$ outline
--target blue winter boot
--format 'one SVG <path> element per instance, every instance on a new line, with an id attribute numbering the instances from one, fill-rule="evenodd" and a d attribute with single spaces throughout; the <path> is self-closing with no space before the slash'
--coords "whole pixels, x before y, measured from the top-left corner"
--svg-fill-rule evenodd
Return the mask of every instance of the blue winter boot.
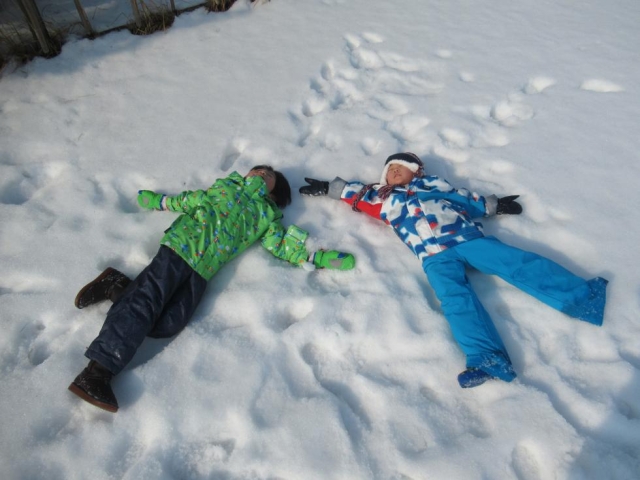
<path id="1" fill-rule="evenodd" d="M 477 368 L 472 368 L 467 369 L 458 375 L 458 381 L 461 388 L 472 388 L 480 385 L 484 383 L 488 380 L 495 378 L 483 371 Z"/>

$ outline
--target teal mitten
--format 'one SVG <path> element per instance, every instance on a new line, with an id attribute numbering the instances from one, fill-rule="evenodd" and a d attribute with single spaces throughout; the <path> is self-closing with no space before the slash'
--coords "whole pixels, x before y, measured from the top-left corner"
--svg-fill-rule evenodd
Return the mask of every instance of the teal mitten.
<path id="1" fill-rule="evenodd" d="M 355 268 L 355 258 L 352 254 L 331 250 L 318 250 L 313 257 L 313 264 L 318 268 L 322 268 L 342 270 L 349 270 Z"/>
<path id="2" fill-rule="evenodd" d="M 139 190 L 137 199 L 139 204 L 142 208 L 148 209 L 163 210 L 162 205 L 162 201 L 165 195 L 156 193 L 152 191 L 146 190 Z"/>

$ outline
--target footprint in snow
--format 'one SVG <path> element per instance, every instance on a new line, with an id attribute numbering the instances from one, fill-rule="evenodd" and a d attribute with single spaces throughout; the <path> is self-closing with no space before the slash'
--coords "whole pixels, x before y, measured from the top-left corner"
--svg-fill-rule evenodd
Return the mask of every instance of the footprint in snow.
<path id="1" fill-rule="evenodd" d="M 344 39 L 345 39 L 346 47 L 348 50 L 352 51 L 360 47 L 362 43 L 362 40 L 360 36 L 347 33 L 349 34 L 345 34 Z"/>
<path id="2" fill-rule="evenodd" d="M 218 464 L 227 462 L 235 450 L 236 444 L 236 439 L 214 439 L 207 441 L 196 441 L 182 444 L 172 452 L 172 461 L 177 471 L 190 472 L 194 478 L 214 478 Z"/>
<path id="3" fill-rule="evenodd" d="M 449 59 L 453 57 L 453 53 L 449 50 L 443 49 L 439 49 L 441 50 L 437 50 L 435 53 L 436 56 L 442 59 Z"/>
<path id="4" fill-rule="evenodd" d="M 375 95 L 372 99 L 371 106 L 368 110 L 367 114 L 373 118 L 388 122 L 398 117 L 409 113 L 410 109 L 406 102 L 400 96 L 385 94 Z"/>
<path id="5" fill-rule="evenodd" d="M 45 188 L 51 184 L 67 170 L 68 166 L 61 162 L 51 162 L 34 164 L 24 167 L 20 167 L 5 163 L 0 164 L 0 203 L 10 205 L 21 205 L 27 202 L 37 194 L 40 190 Z"/>
<path id="6" fill-rule="evenodd" d="M 385 66 L 392 69 L 408 73 L 413 72 L 417 72 L 421 70 L 421 65 L 417 62 L 413 60 L 393 52 L 379 52 L 379 55 Z"/>
<path id="7" fill-rule="evenodd" d="M 430 442 L 434 442 L 432 433 L 426 424 L 412 418 L 408 419 L 400 417 L 389 422 L 390 439 L 400 452 L 409 458 L 414 458 L 418 455 L 424 454 L 427 450 Z"/>
<path id="8" fill-rule="evenodd" d="M 16 293 L 25 294 L 33 294 L 48 293 L 55 289 L 58 285 L 58 281 L 54 278 L 47 278 L 37 271 L 32 273 L 25 271 L 17 272 L 13 272 L 5 270 L 0 281 L 0 295 Z"/>
<path id="9" fill-rule="evenodd" d="M 395 138 L 402 143 L 406 143 L 420 140 L 424 134 L 424 130 L 429 124 L 431 120 L 426 117 L 418 115 L 407 114 L 397 117 L 386 124 L 385 129 Z"/>
<path id="10" fill-rule="evenodd" d="M 539 76 L 529 79 L 528 83 L 522 89 L 525 94 L 537 94 L 542 92 L 548 88 L 556 84 L 555 80 L 551 78 L 543 76 Z"/>
<path id="11" fill-rule="evenodd" d="M 40 338 L 46 327 L 42 321 L 37 320 L 35 321 L 24 321 L 21 328 L 4 332 L 5 337 L 8 337 L 7 346 L 0 355 L 3 363 L 3 370 L 7 372 L 17 368 L 22 368 L 25 362 L 25 352 L 26 354 L 26 360 L 33 366 L 37 366 L 44 362 L 51 354 L 48 346 L 48 342 L 44 341 Z"/>
<path id="12" fill-rule="evenodd" d="M 378 53 L 372 50 L 362 47 L 363 42 L 376 44 L 383 41 L 382 37 L 373 33 L 366 33 L 360 36 L 352 34 L 347 34 L 344 36 L 346 45 L 344 45 L 349 55 L 349 59 L 352 66 L 357 69 L 361 69 L 372 70 L 382 68 L 385 64 L 378 54 Z"/>
<path id="13" fill-rule="evenodd" d="M 380 140 L 368 137 L 363 139 L 361 143 L 361 147 L 363 152 L 368 156 L 373 156 L 379 153 L 383 144 L 384 143 Z"/>
<path id="14" fill-rule="evenodd" d="M 521 441 L 514 449 L 512 453 L 512 466 L 518 480 L 535 480 L 543 478 L 549 478 L 545 475 L 552 472 L 545 472 L 542 466 L 541 457 L 537 447 L 530 442 L 525 441 Z"/>
<path id="15" fill-rule="evenodd" d="M 419 97 L 435 95 L 439 93 L 445 88 L 445 84 L 433 79 L 423 71 L 409 72 L 382 70 L 376 79 L 379 90 L 391 94 L 406 96 L 414 96 Z"/>
<path id="16" fill-rule="evenodd" d="M 471 83 L 475 81 L 476 78 L 474 74 L 466 71 L 461 71 L 459 74 L 459 79 L 463 82 L 467 83 Z"/>
<path id="17" fill-rule="evenodd" d="M 321 75 L 324 80 L 329 81 L 335 76 L 335 68 L 332 62 L 325 62 L 321 68 L 321 72 L 320 70 Z"/>
<path id="18" fill-rule="evenodd" d="M 258 392 L 251 408 L 253 422 L 259 427 L 266 428 L 273 427 L 279 424 L 282 417 L 286 415 L 286 404 L 287 398 L 283 393 L 288 389 L 283 379 L 278 375 L 274 375 L 273 372 L 269 372 Z"/>
<path id="19" fill-rule="evenodd" d="M 375 70 L 384 67 L 385 63 L 377 52 L 363 48 L 358 48 L 351 51 L 350 56 L 350 61 L 352 66 L 357 69 Z"/>
<path id="20" fill-rule="evenodd" d="M 616 93 L 624 91 L 624 88 L 614 83 L 607 80 L 599 79 L 590 79 L 583 82 L 580 87 L 583 90 L 595 92 L 600 93 Z"/>
<path id="21" fill-rule="evenodd" d="M 470 153 L 465 150 L 463 150 L 456 148 L 451 148 L 442 144 L 438 144 L 433 146 L 431 150 L 431 154 L 435 157 L 451 162 L 456 163 L 464 163 L 468 161 L 470 157 Z"/>
<path id="22" fill-rule="evenodd" d="M 500 101 L 493 105 L 490 114 L 492 119 L 501 125 L 508 127 L 513 127 L 518 125 L 524 121 L 529 120 L 534 117 L 534 110 L 529 106 L 518 101 Z"/>
<path id="23" fill-rule="evenodd" d="M 299 147 L 304 147 L 313 139 L 317 136 L 321 129 L 318 124 L 312 124 L 304 128 L 300 134 L 297 143 Z"/>
<path id="24" fill-rule="evenodd" d="M 220 165 L 221 170 L 225 172 L 232 168 L 247 146 L 248 145 L 248 141 L 242 138 L 234 138 L 226 148 L 223 154 L 222 161 Z"/>
<path id="25" fill-rule="evenodd" d="M 471 144 L 472 147 L 477 148 L 503 147 L 509 144 L 510 140 L 505 128 L 499 125 L 491 124 L 487 124 L 482 127 L 473 137 Z"/>
<path id="26" fill-rule="evenodd" d="M 335 92 L 331 101 L 331 109 L 336 110 L 351 107 L 363 99 L 362 93 L 358 87 L 348 80 L 340 79 L 336 79 L 333 84 Z"/>
<path id="27" fill-rule="evenodd" d="M 466 149 L 470 144 L 470 136 L 466 133 L 464 131 L 452 128 L 444 128 L 438 133 L 441 143 L 433 146 L 431 152 L 435 156 L 456 163 L 464 163 L 470 158 L 470 154 Z"/>
<path id="28" fill-rule="evenodd" d="M 512 172 L 514 168 L 512 163 L 504 160 L 495 160 L 488 163 L 488 169 L 492 174 L 499 175 L 503 175 Z"/>
<path id="29" fill-rule="evenodd" d="M 451 128 L 443 128 L 439 133 L 439 135 L 445 145 L 446 146 L 452 148 L 465 148 L 469 146 L 470 140 L 468 135 L 464 132 L 460 130 Z"/>
<path id="30" fill-rule="evenodd" d="M 303 102 L 302 109 L 303 114 L 308 117 L 311 117 L 321 112 L 329 105 L 325 97 L 318 95 L 316 95 Z"/>
<path id="31" fill-rule="evenodd" d="M 277 333 L 281 333 L 305 318 L 314 310 L 314 302 L 309 299 L 301 299 L 291 304 L 286 310 L 276 317 L 276 319 L 268 326 Z"/>
<path id="32" fill-rule="evenodd" d="M 351 438 L 358 438 L 361 426 L 370 431 L 372 421 L 366 407 L 366 403 L 356 391 L 351 382 L 345 379 L 346 369 L 312 342 L 301 348 L 301 355 L 303 359 L 311 368 L 314 376 L 320 385 L 324 389 L 334 397 L 340 410 L 346 431 Z"/>
<path id="33" fill-rule="evenodd" d="M 365 40 L 369 43 L 375 44 L 384 42 L 384 37 L 376 33 L 372 32 L 363 32 L 361 36 Z"/>

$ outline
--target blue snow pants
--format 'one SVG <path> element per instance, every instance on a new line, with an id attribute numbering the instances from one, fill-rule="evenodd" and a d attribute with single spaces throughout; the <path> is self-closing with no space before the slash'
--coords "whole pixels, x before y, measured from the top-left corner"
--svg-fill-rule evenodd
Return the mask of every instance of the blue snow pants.
<path id="1" fill-rule="evenodd" d="M 168 247 L 161 246 L 153 260 L 125 290 L 109 310 L 101 331 L 86 351 L 85 356 L 96 361 L 114 374 L 120 373 L 133 357 L 146 336 L 157 338 L 166 338 L 176 335 L 187 325 L 202 297 L 206 288 L 207 281 L 193 270 L 186 262 Z"/>
<path id="2" fill-rule="evenodd" d="M 542 256 L 507 245 L 492 237 L 484 237 L 466 242 L 427 258 L 422 265 L 431 285 L 440 301 L 443 312 L 449 323 L 454 337 L 466 356 L 467 368 L 476 367 L 495 377 L 508 381 L 514 380 L 516 375 L 505 347 L 489 315 L 478 299 L 467 278 L 465 268 L 470 266 L 484 273 L 495 275 L 550 306 L 568 315 L 596 325 L 602 325 L 606 296 L 607 280 L 599 277 L 587 281 L 575 275 L 556 263 Z"/>

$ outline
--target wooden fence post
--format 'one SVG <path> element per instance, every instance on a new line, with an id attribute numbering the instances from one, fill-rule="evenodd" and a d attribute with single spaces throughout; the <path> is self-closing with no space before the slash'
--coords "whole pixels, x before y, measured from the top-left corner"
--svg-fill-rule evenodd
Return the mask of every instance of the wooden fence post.
<path id="1" fill-rule="evenodd" d="M 46 28 L 43 20 L 34 0 L 17 0 L 21 9 L 26 16 L 32 32 L 39 43 L 41 48 L 45 55 L 49 55 L 55 51 L 55 48 Z"/>
<path id="2" fill-rule="evenodd" d="M 74 0 L 75 5 L 79 15 L 82 23 L 87 35 L 92 36 L 94 35 L 94 31 L 84 9 L 81 4 L 80 0 Z"/>

